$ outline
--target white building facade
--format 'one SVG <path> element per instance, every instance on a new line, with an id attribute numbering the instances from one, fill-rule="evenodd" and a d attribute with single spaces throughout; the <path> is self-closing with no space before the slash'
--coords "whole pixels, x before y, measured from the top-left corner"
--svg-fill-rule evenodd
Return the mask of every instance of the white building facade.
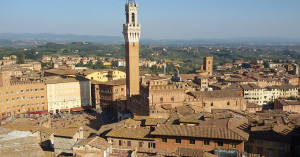
<path id="1" fill-rule="evenodd" d="M 90 80 L 84 79 L 80 80 L 73 78 L 56 78 L 58 79 L 48 80 L 46 81 L 47 87 L 48 110 L 49 113 L 70 112 L 72 108 L 81 107 L 91 106 L 91 84 Z"/>

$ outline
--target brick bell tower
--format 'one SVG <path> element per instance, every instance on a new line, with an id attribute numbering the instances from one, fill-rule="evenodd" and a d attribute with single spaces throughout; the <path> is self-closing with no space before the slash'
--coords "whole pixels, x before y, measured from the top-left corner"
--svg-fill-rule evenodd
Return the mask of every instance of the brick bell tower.
<path id="1" fill-rule="evenodd" d="M 129 100 L 132 95 L 138 95 L 139 93 L 140 88 L 139 79 L 139 46 L 140 34 L 141 30 L 140 28 L 140 24 L 138 24 L 138 4 L 136 4 L 134 0 L 127 0 L 129 1 L 125 4 L 126 16 L 126 24 L 123 24 L 123 33 L 125 40 L 126 65 L 126 87 L 127 101 Z"/>

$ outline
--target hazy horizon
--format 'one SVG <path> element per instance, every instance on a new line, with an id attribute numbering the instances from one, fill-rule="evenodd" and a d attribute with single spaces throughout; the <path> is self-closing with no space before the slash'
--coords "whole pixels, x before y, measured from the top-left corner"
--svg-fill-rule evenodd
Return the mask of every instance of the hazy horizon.
<path id="1" fill-rule="evenodd" d="M 284 38 L 288 39 L 295 38 L 300 38 L 300 8 L 300 1 L 291 1 L 269 0 L 262 1 L 258 0 L 247 0 L 243 1 L 237 0 L 230 0 L 226 1 L 218 0 L 205 1 L 197 0 L 188 0 L 184 1 L 174 0 L 166 0 L 162 1 L 156 0 L 149 1 L 135 0 L 139 5 L 139 22 L 142 27 L 142 39 L 150 39 L 154 40 L 169 39 L 181 39 L 185 40 L 206 39 L 222 39 L 245 38 Z M 125 21 L 125 13 L 124 8 L 125 0 L 116 0 L 112 1 L 96 0 L 83 1 L 77 0 L 66 0 L 62 1 L 56 0 L 46 1 L 29 0 L 25 1 L 0 1 L 0 17 L 1 21 L 0 33 L 11 33 L 15 34 L 32 33 L 49 33 L 61 35 L 68 34 L 122 37 L 122 25 Z"/>

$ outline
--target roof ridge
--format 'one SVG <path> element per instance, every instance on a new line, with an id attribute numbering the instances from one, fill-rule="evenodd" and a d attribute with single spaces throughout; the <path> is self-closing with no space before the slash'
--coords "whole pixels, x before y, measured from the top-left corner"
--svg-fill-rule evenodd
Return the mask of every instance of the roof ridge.
<path id="1" fill-rule="evenodd" d="M 236 132 L 232 129 L 231 128 L 229 125 L 230 121 L 230 119 L 233 119 L 231 118 L 230 118 L 227 123 L 227 128 L 232 132 L 237 135 L 246 140 L 246 138 L 241 135 L 240 134 Z M 236 127 L 238 129 L 242 131 L 240 128 Z"/>
<path id="2" fill-rule="evenodd" d="M 86 144 L 91 144 L 89 143 L 94 142 L 94 140 L 96 140 L 98 136 L 93 137 L 95 138 L 91 138 L 93 139 Z"/>

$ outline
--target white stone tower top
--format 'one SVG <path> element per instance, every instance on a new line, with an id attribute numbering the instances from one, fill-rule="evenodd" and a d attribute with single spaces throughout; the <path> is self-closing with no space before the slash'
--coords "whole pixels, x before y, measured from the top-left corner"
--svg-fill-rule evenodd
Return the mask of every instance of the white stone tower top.
<path id="1" fill-rule="evenodd" d="M 126 42 L 139 42 L 141 29 L 140 28 L 140 24 L 138 24 L 138 4 L 135 3 L 131 0 L 129 2 L 125 4 L 126 16 L 126 24 L 123 25 L 123 34 Z"/>

